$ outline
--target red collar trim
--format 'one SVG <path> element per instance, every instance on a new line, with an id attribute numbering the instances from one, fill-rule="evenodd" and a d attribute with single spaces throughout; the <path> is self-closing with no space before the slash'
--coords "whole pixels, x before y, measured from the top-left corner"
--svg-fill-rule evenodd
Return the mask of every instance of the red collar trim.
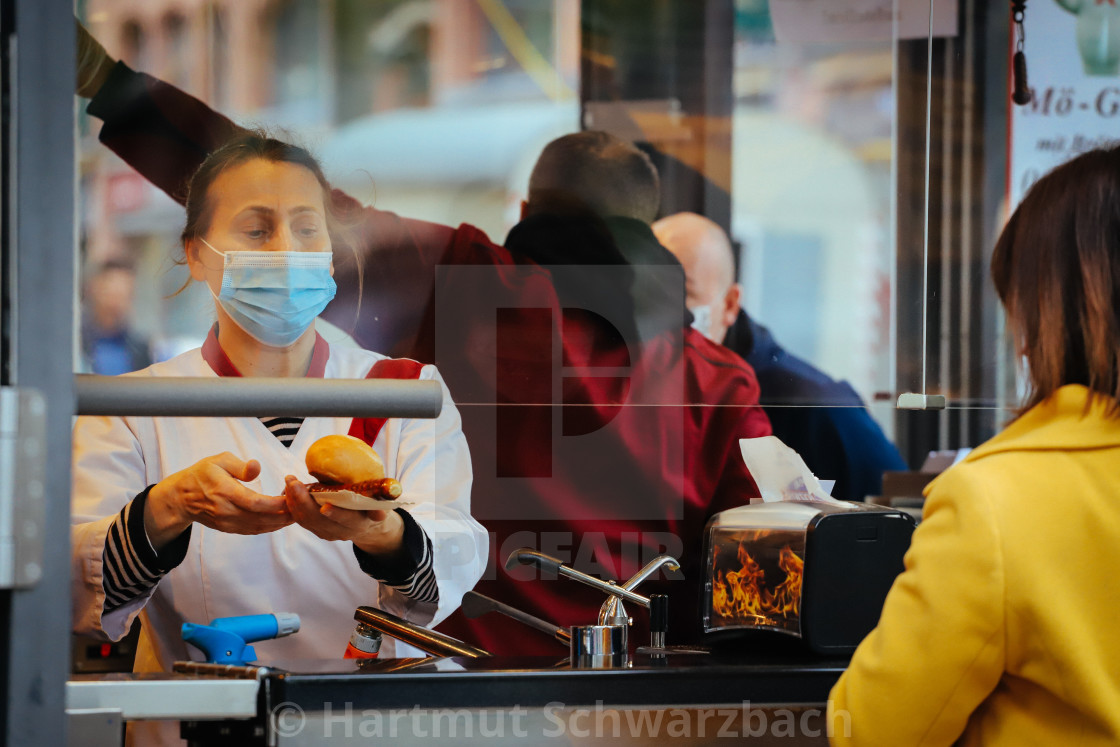
<path id="1" fill-rule="evenodd" d="M 203 358 L 215 373 L 220 377 L 242 377 L 241 373 L 229 359 L 220 345 L 217 338 L 218 325 L 216 323 L 210 330 L 201 350 Z M 323 378 L 327 361 L 329 357 L 329 344 L 316 331 L 316 338 L 308 371 L 305 377 L 312 378 Z"/>
<path id="2" fill-rule="evenodd" d="M 383 359 L 376 362 L 367 374 L 366 379 L 419 379 L 423 365 L 416 361 L 409 359 Z M 353 418 L 348 435 L 361 439 L 371 446 L 375 443 L 381 431 L 387 422 L 387 418 Z"/>
<path id="3" fill-rule="evenodd" d="M 215 373 L 220 377 L 241 377 L 242 375 L 222 349 L 217 338 L 218 325 L 214 324 L 210 330 L 201 350 L 204 359 Z"/>

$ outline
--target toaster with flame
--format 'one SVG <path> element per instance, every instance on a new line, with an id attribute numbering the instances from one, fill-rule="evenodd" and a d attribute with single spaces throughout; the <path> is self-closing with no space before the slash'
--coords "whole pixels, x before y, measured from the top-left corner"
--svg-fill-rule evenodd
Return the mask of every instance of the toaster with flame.
<path id="1" fill-rule="evenodd" d="M 866 504 L 782 501 L 751 504 L 722 512 L 710 519 L 705 531 L 706 576 L 702 614 L 705 633 L 766 629 L 799 637 L 817 654 L 849 654 L 877 623 L 885 597 L 896 576 L 903 570 L 903 559 L 915 526 L 914 518 L 903 512 Z"/>

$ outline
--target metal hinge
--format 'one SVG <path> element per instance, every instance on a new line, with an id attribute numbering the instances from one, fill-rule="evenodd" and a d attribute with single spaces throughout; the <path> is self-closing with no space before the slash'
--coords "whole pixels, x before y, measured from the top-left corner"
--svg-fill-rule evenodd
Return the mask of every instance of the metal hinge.
<path id="1" fill-rule="evenodd" d="M 46 414 L 45 402 L 39 391 L 25 388 L 0 387 L 0 588 L 16 588 L 32 586 L 39 581 L 43 573 L 42 563 L 45 510 L 45 436 Z"/>

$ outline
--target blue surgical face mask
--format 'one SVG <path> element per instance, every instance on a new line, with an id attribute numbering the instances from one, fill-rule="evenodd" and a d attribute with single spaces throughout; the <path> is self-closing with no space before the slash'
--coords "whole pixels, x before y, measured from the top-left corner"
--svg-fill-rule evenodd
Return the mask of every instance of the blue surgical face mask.
<path id="1" fill-rule="evenodd" d="M 272 347 L 287 347 L 300 338 L 335 295 L 336 285 L 330 273 L 332 256 L 331 252 L 296 252 L 252 251 L 220 252 L 200 237 L 201 241 L 214 252 L 225 257 L 221 288 L 218 294 L 211 293 L 226 312 L 245 332 L 263 344 Z"/>

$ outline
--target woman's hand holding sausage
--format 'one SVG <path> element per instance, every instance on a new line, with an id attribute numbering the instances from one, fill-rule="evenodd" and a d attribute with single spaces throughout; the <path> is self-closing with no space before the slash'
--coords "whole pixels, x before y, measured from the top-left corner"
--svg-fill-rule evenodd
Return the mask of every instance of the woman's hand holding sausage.
<path id="1" fill-rule="evenodd" d="M 255 460 L 244 461 L 229 452 L 205 458 L 185 469 L 168 476 L 150 489 L 145 506 L 145 528 L 154 549 L 158 551 L 195 522 L 220 531 L 239 534 L 260 534 L 274 531 L 291 524 L 293 520 L 287 509 L 284 496 L 268 496 L 255 492 L 242 483 L 255 480 L 260 473 L 260 464 Z"/>
<path id="2" fill-rule="evenodd" d="M 334 541 L 353 541 L 358 548 L 371 555 L 388 555 L 401 550 L 405 523 L 395 511 L 375 510 L 361 511 L 342 508 L 329 504 L 321 506 L 312 498 L 306 486 L 292 475 L 286 477 L 286 495 L 288 509 L 294 521 L 322 539 Z"/>

